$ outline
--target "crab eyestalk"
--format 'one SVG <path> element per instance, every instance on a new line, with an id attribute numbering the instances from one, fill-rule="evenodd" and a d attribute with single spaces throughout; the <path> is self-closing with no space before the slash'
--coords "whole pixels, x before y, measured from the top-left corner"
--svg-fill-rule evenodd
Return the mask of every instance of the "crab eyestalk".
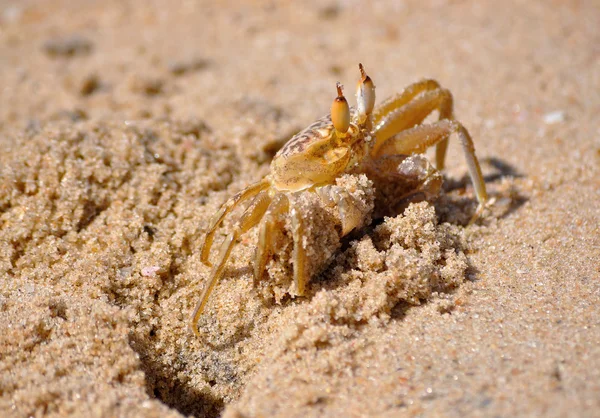
<path id="1" fill-rule="evenodd" d="M 331 107 L 331 118 L 334 126 L 338 134 L 343 135 L 348 131 L 350 124 L 350 112 L 348 103 L 346 99 L 343 94 L 343 86 L 338 82 L 336 84 L 337 92 L 338 96 L 334 100 Z"/>
<path id="2" fill-rule="evenodd" d="M 357 88 L 357 105 L 358 121 L 360 124 L 364 124 L 368 117 L 372 112 L 375 104 L 375 86 L 372 80 L 366 73 L 362 64 L 359 62 L 359 67 L 361 75 L 361 79 L 358 81 Z"/>

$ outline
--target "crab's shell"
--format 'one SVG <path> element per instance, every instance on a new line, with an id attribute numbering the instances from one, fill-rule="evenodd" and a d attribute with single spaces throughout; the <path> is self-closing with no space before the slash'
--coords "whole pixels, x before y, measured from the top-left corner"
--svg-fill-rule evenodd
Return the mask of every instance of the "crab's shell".
<path id="1" fill-rule="evenodd" d="M 319 119 L 297 134 L 289 140 L 275 156 L 271 164 L 271 178 L 273 186 L 280 191 L 297 191 L 304 190 L 319 184 L 329 183 L 340 174 L 344 172 L 347 165 L 352 157 L 350 149 L 342 146 L 342 139 L 337 137 L 330 114 Z M 355 125 L 351 124 L 345 138 L 355 138 L 360 130 Z"/>

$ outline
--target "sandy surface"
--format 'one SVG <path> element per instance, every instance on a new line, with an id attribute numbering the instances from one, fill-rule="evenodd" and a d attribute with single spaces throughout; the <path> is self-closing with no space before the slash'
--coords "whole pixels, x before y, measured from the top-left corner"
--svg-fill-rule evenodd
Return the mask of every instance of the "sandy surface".
<path id="1" fill-rule="evenodd" d="M 371 416 L 600 416 L 600 10 L 595 1 L 505 2 L 503 7 L 476 1 L 334 2 L 279 6 L 274 2 L 118 1 L 64 1 L 0 1 L 0 324 L 0 415 L 5 416 Z M 283 257 L 269 266 L 270 282 L 252 287 L 252 254 L 257 231 L 243 236 L 200 324 L 202 339 L 189 333 L 189 317 L 210 271 L 198 258 L 208 219 L 229 196 L 267 174 L 272 155 L 288 137 L 329 110 L 336 80 L 354 86 L 358 62 L 365 63 L 381 99 L 424 77 L 434 77 L 454 93 L 456 114 L 473 135 L 494 206 L 477 225 L 463 227 L 475 207 L 464 160 L 455 140 L 450 146 L 444 193 L 433 205 L 423 202 L 398 215 L 365 227 L 341 242 L 333 238 L 327 245 L 334 255 L 302 299 L 288 296 L 290 270 Z M 233 226 L 227 221 L 217 240 Z"/>

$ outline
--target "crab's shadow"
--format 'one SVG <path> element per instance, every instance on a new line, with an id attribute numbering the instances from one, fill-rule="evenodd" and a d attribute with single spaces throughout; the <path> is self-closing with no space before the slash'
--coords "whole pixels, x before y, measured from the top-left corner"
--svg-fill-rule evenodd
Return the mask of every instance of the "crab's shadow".
<path id="1" fill-rule="evenodd" d="M 496 201 L 501 201 L 507 204 L 497 207 L 494 213 L 494 218 L 503 219 L 515 212 L 530 199 L 512 187 L 507 190 L 499 190 L 498 183 L 506 179 L 518 179 L 526 176 L 509 163 L 499 158 L 490 157 L 481 160 L 481 164 L 493 168 L 492 172 L 484 176 L 484 180 L 488 189 L 489 197 Z M 444 177 L 443 189 L 444 195 L 434 203 L 441 222 L 453 223 L 465 226 L 475 213 L 477 205 L 472 198 L 467 196 L 466 190 L 472 183 L 467 172 L 461 178 L 454 178 Z M 448 216 L 449 213 L 462 213 L 463 217 Z"/>

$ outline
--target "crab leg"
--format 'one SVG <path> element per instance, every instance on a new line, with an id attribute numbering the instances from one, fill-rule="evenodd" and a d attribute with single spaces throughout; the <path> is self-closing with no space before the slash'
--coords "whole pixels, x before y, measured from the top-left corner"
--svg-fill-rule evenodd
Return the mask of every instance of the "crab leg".
<path id="1" fill-rule="evenodd" d="M 265 270 L 268 258 L 273 252 L 273 239 L 275 232 L 275 228 L 278 217 L 288 211 L 289 205 L 289 199 L 283 194 L 279 194 L 274 197 L 265 214 L 259 231 L 258 242 L 255 255 L 254 274 L 255 284 L 261 280 Z"/>
<path id="2" fill-rule="evenodd" d="M 270 183 L 266 178 L 261 181 L 253 184 L 236 194 L 227 201 L 212 218 L 205 239 L 204 243 L 201 249 L 201 261 L 206 265 L 210 266 L 209 257 L 214 237 L 215 232 L 227 214 L 229 213 L 237 206 L 241 203 L 255 196 L 262 191 L 269 187 Z"/>
<path id="3" fill-rule="evenodd" d="M 200 300 L 193 313 L 191 325 L 194 333 L 199 336 L 197 324 L 200 316 L 205 308 L 207 301 L 218 281 L 222 277 L 225 266 L 230 256 L 232 250 L 239 236 L 258 224 L 267 210 L 271 200 L 267 192 L 262 192 L 257 195 L 251 205 L 245 211 L 235 226 L 234 231 L 227 236 L 222 244 L 217 263 L 213 267 L 207 283 L 200 298 Z"/>
<path id="4" fill-rule="evenodd" d="M 403 103 L 399 98 L 385 103 L 377 109 L 374 124 L 377 141 L 372 151 L 373 155 L 377 155 L 380 149 L 389 138 L 400 132 L 413 127 L 423 122 L 426 117 L 434 111 L 439 110 L 439 120 L 449 119 L 453 119 L 453 99 L 451 93 L 445 89 L 438 88 L 430 91 L 425 91 L 422 95 L 407 103 Z M 436 167 L 439 171 L 444 168 L 445 156 L 448 144 L 447 140 L 442 140 L 436 144 Z M 436 82 L 429 81 L 432 87 Z"/>
<path id="5" fill-rule="evenodd" d="M 476 156 L 473 142 L 468 132 L 460 122 L 446 119 L 430 124 L 421 125 L 405 130 L 394 136 L 381 145 L 375 157 L 380 157 L 386 155 L 408 154 L 422 153 L 429 147 L 437 144 L 443 141 L 447 141 L 451 134 L 456 133 L 462 146 L 471 179 L 474 186 L 476 195 L 479 205 L 476 215 L 480 213 L 484 206 L 488 198 L 480 166 Z"/>
<path id="6" fill-rule="evenodd" d="M 304 225 L 300 211 L 292 204 L 291 215 L 293 242 L 294 246 L 292 256 L 294 281 L 296 285 L 296 292 L 298 296 L 303 296 L 305 292 L 305 286 L 307 281 L 305 265 L 306 267 L 306 250 L 304 247 L 303 238 L 305 234 Z"/>
<path id="7" fill-rule="evenodd" d="M 430 91 L 440 89 L 440 85 L 437 81 L 430 79 L 424 79 L 408 86 L 401 92 L 385 100 L 373 110 L 373 124 L 376 126 L 386 115 L 410 102 L 413 98 L 426 91 Z"/>

